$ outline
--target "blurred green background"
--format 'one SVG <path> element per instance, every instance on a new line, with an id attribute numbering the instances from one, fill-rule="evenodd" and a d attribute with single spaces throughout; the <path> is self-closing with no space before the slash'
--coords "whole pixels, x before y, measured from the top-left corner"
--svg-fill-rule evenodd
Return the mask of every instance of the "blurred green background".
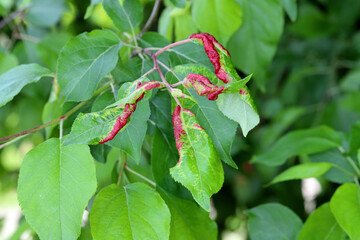
<path id="1" fill-rule="evenodd" d="M 243 210 L 268 202 L 278 202 L 290 208 L 304 220 L 308 215 L 304 207 L 304 201 L 300 181 L 292 181 L 265 187 L 263 186 L 281 171 L 301 161 L 301 157 L 293 158 L 281 167 L 270 167 L 248 163 L 254 155 L 267 151 L 274 142 L 285 134 L 293 130 L 309 128 L 325 124 L 340 132 L 345 136 L 349 133 L 351 125 L 360 120 L 360 0 L 298 0 L 297 19 L 293 22 L 283 11 L 278 18 L 285 20 L 280 40 L 274 43 L 277 49 L 269 67 L 256 70 L 255 79 L 249 86 L 251 90 L 260 114 L 261 122 L 245 139 L 239 131 L 232 148 L 233 158 L 239 166 L 239 170 L 235 170 L 225 165 L 225 183 L 220 192 L 213 197 L 213 203 L 215 210 L 212 214 L 218 224 L 220 237 L 227 239 L 246 239 L 246 216 Z M 48 14 L 37 19 L 37 15 L 19 15 L 0 29 L 0 75 L 16 65 L 37 62 L 55 71 L 57 57 L 61 48 L 71 37 L 83 32 L 99 28 L 113 28 L 113 24 L 97 1 L 39 1 L 30 1 L 0 0 L 0 17 L 6 18 L 15 11 L 22 10 L 31 4 L 47 2 L 51 5 Z M 41 131 L 24 138 L 0 150 L 0 230 L 0 237 L 10 237 L 9 216 L 13 217 L 13 228 L 17 231 L 12 239 L 17 239 L 30 228 L 21 217 L 16 194 L 18 172 L 24 155 L 35 146 L 45 140 L 45 133 Z M 0 138 L 43 124 L 43 108 L 49 97 L 52 83 L 50 78 L 44 78 L 38 83 L 27 86 L 8 104 L 0 108 Z M 162 3 L 158 16 L 150 31 L 159 31 L 171 41 L 184 39 L 195 30 L 191 13 L 193 0 L 188 2 L 185 8 L 175 8 L 169 0 Z M 320 180 L 321 191 L 315 202 L 317 206 L 328 201 L 338 184 Z M 227 45 L 237 66 L 243 61 L 247 60 L 238 49 L 238 36 L 236 32 L 230 39 Z M 154 0 L 143 0 L 144 10 L 144 25 L 152 10 Z M 249 74 L 240 67 L 240 74 Z M 163 22 L 172 20 L 169 27 Z M 241 24 L 246 24 L 246 17 Z M 261 0 L 273 2 L 278 0 Z M 264 53 L 264 59 L 269 57 Z M 32 235 L 30 230 L 28 237 Z"/>

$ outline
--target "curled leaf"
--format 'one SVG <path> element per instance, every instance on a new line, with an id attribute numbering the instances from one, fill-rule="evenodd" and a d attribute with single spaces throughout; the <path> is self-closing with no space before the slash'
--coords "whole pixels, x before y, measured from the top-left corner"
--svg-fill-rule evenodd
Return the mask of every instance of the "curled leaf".
<path id="1" fill-rule="evenodd" d="M 174 132 L 176 143 L 180 158 L 176 166 L 170 169 L 170 173 L 174 179 L 182 184 L 189 189 L 196 201 L 202 207 L 209 212 L 210 206 L 210 197 L 215 193 L 219 191 L 223 183 L 224 179 L 222 164 L 213 144 L 211 140 L 203 128 L 199 124 L 194 115 L 190 110 L 177 106 L 173 113 L 173 118 Z"/>
<path id="2" fill-rule="evenodd" d="M 224 91 L 225 87 L 226 86 L 220 86 L 220 87 L 213 84 L 212 84 L 208 78 L 202 75 L 198 74 L 188 74 L 185 80 L 185 81 L 184 85 L 189 88 L 193 87 L 197 93 L 201 96 L 207 95 L 208 100 L 215 100 L 217 99 L 219 94 L 220 94 Z"/>

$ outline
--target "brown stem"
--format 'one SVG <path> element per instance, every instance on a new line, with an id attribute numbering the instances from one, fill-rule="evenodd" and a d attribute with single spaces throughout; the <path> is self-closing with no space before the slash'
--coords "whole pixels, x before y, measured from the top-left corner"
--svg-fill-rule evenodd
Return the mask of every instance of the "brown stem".
<path id="1" fill-rule="evenodd" d="M 90 99 L 82 102 L 77 105 L 72 109 L 62 116 L 58 118 L 46 123 L 36 127 L 17 133 L 0 139 L 0 142 L 4 142 L 20 136 L 27 135 L 34 133 L 40 130 L 57 123 L 64 119 L 65 119 L 74 113 L 88 102 Z M 109 88 L 109 83 L 94 93 L 93 97 L 97 96 L 98 95 L 105 90 Z M 4 144 L 0 146 L 2 146 L 5 145 L 4 148 L 6 145 Z M 0 147 L 0 148 L 1 149 L 3 147 Z"/>
<path id="2" fill-rule="evenodd" d="M 154 55 L 157 56 L 161 53 L 165 51 L 170 48 L 183 44 L 190 42 L 191 42 L 191 39 L 184 39 L 186 40 L 179 41 L 166 46 L 157 51 Z"/>
<path id="3" fill-rule="evenodd" d="M 153 23 L 154 19 L 155 20 L 158 13 L 161 1 L 162 0 L 156 0 L 150 16 L 144 27 L 138 35 L 138 37 L 140 37 L 147 31 L 148 31 Z"/>
<path id="4" fill-rule="evenodd" d="M 0 22 L 0 29 L 1 29 L 7 25 L 7 24 L 13 20 L 18 16 L 22 16 L 28 8 L 24 8 L 26 9 L 16 11 L 12 13 L 8 16 L 2 20 Z"/>

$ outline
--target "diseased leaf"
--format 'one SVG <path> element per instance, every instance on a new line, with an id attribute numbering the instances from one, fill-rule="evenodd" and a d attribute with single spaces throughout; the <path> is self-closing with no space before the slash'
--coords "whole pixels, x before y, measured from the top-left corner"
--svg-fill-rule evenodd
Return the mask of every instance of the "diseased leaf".
<path id="1" fill-rule="evenodd" d="M 136 111 L 131 115 L 131 119 L 128 125 L 124 129 L 124 130 L 118 133 L 115 138 L 107 143 L 109 145 L 120 149 L 126 152 L 131 158 L 135 160 L 136 164 L 140 162 L 141 152 L 142 145 L 146 134 L 147 128 L 147 122 L 150 116 L 150 109 L 148 101 L 142 100 L 137 104 Z"/>
<path id="2" fill-rule="evenodd" d="M 359 188 L 356 184 L 350 183 L 345 183 L 338 188 L 332 197 L 330 201 L 330 207 L 333 214 L 337 222 L 348 235 L 349 235 L 350 239 L 360 239 L 360 230 L 358 227 L 360 223 L 360 192 Z"/>
<path id="3" fill-rule="evenodd" d="M 227 46 L 233 57 L 234 65 L 245 73 L 249 74 L 253 73 L 258 86 L 265 91 L 266 73 L 270 63 L 275 54 L 278 42 L 282 33 L 284 24 L 283 10 L 278 0 L 236 0 L 239 4 L 243 12 L 243 24 L 231 37 Z"/>
<path id="4" fill-rule="evenodd" d="M 271 166 L 277 166 L 282 164 L 289 158 L 297 155 L 306 154 L 312 154 L 322 152 L 331 149 L 336 148 L 341 145 L 341 140 L 337 133 L 332 129 L 328 127 L 324 126 L 321 126 L 310 129 L 302 130 L 295 131 L 287 134 L 278 140 L 271 148 L 268 152 L 255 156 L 252 160 L 253 163 L 260 163 L 265 164 Z"/>
<path id="5" fill-rule="evenodd" d="M 28 84 L 39 81 L 42 77 L 51 75 L 51 71 L 37 64 L 24 64 L 11 69 L 0 76 L 0 107 L 4 105 L 8 102 L 12 100 L 14 96 L 16 96 L 20 92 L 22 88 Z"/>
<path id="6" fill-rule="evenodd" d="M 173 116 L 174 132 L 175 134 L 176 146 L 179 152 L 180 158 L 176 166 L 170 169 L 170 173 L 174 179 L 182 184 L 189 189 L 195 199 L 201 207 L 208 211 L 210 210 L 210 197 L 215 193 L 219 191 L 224 181 L 223 171 L 221 163 L 214 146 L 204 129 L 200 126 L 193 113 L 189 110 L 177 106 L 174 111 Z"/>
<path id="7" fill-rule="evenodd" d="M 214 102 L 210 101 L 204 97 L 200 97 L 194 90 L 188 90 L 184 88 L 183 92 L 187 92 L 197 101 L 197 105 L 192 108 L 192 109 L 201 125 L 210 137 L 221 159 L 230 166 L 237 168 L 237 167 L 231 157 L 230 152 L 231 148 L 236 132 L 237 124 L 226 117 L 219 110 Z M 167 74 L 166 77 L 168 81 L 174 83 L 182 80 L 190 73 L 200 74 L 208 78 L 214 84 L 221 81 L 218 80 L 213 72 L 205 67 L 200 65 L 189 65 L 178 66 L 174 69 L 173 74 Z"/>
<path id="8" fill-rule="evenodd" d="M 233 0 L 197 0 L 193 2 L 192 11 L 192 16 L 195 23 L 201 32 L 205 32 L 210 34 L 219 40 L 222 44 L 226 45 L 231 35 L 240 27 L 242 20 L 242 8 Z"/>
<path id="9" fill-rule="evenodd" d="M 306 164 L 302 164 L 294 166 L 286 170 L 275 177 L 268 185 L 273 184 L 284 181 L 292 180 L 297 179 L 302 179 L 314 177 L 319 177 L 321 176 L 328 171 L 332 166 L 332 164 L 326 163 L 304 163 Z"/>
<path id="10" fill-rule="evenodd" d="M 325 203 L 319 207 L 309 216 L 299 234 L 298 240 L 306 240 L 310 239 L 315 240 L 346 240 L 346 235 L 337 222 L 330 210 L 330 203 Z"/>
<path id="11" fill-rule="evenodd" d="M 122 187 L 113 184 L 102 189 L 95 199 L 90 216 L 91 230 L 94 240 L 100 240 L 104 239 L 111 240 L 123 240 L 132 239 L 136 240 L 149 239 L 168 239 L 170 232 L 170 212 L 164 201 L 156 191 L 143 183 L 135 183 Z"/>
<path id="12" fill-rule="evenodd" d="M 118 52 L 122 45 L 118 37 L 113 32 L 106 30 L 95 30 L 89 33 L 84 33 L 79 35 L 68 42 L 62 49 L 58 60 L 57 71 L 58 82 L 61 90 L 61 94 L 64 96 L 66 101 L 82 101 L 90 98 L 96 90 L 101 79 L 115 67 L 118 60 Z"/>
<path id="13" fill-rule="evenodd" d="M 49 139 L 28 152 L 23 161 L 20 171 L 18 186 L 18 200 L 26 219 L 30 226 L 34 229 L 41 239 L 77 239 L 80 233 L 83 213 L 89 201 L 96 189 L 96 180 L 94 163 L 88 147 L 84 145 L 79 145 L 61 146 L 59 139 Z"/>
<path id="14" fill-rule="evenodd" d="M 124 109 L 118 108 L 112 108 L 101 111 L 93 113 L 85 113 L 87 114 L 80 113 L 77 117 L 72 126 L 72 130 L 64 142 L 64 145 L 75 144 L 97 144 L 109 134 L 113 128 L 118 117 L 123 113 Z"/>
<path id="15" fill-rule="evenodd" d="M 122 31 L 127 31 L 132 29 L 132 30 L 140 24 L 143 18 L 143 7 L 139 0 L 125 0 L 121 2 L 117 0 L 104 0 L 102 4 L 106 12 L 111 19 L 114 23 L 114 25 Z"/>
<path id="16" fill-rule="evenodd" d="M 202 239 L 211 240 L 215 240 L 217 235 L 217 226 L 215 222 L 209 218 L 209 213 L 205 211 L 192 201 L 184 199 L 179 198 L 161 189 L 157 188 L 158 191 L 166 203 L 170 211 L 171 215 L 170 240 L 177 240 L 181 239 L 192 240 Z"/>
<path id="17" fill-rule="evenodd" d="M 270 203 L 268 204 L 264 204 L 246 211 L 249 216 L 249 226 L 250 238 L 256 240 L 283 239 L 289 239 L 293 240 L 297 239 L 297 237 L 302 227 L 302 222 L 299 217 L 295 214 L 288 208 L 282 205 L 275 203 Z"/>

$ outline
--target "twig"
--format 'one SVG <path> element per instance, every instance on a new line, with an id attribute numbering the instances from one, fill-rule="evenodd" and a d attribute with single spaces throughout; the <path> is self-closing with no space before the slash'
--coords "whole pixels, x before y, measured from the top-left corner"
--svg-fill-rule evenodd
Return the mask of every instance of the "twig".
<path id="1" fill-rule="evenodd" d="M 162 0 L 156 0 L 154 4 L 154 6 L 152 10 L 151 14 L 144 27 L 138 35 L 138 37 L 140 37 L 147 31 L 148 31 L 153 23 L 154 19 L 155 20 L 158 13 L 161 1 Z"/>
<path id="2" fill-rule="evenodd" d="M 2 20 L 0 22 L 0 29 L 1 29 L 6 26 L 9 22 L 13 21 L 17 16 L 20 16 L 24 14 L 24 12 L 29 8 L 24 8 L 26 9 L 19 10 L 12 13 L 8 16 Z"/>
<path id="3" fill-rule="evenodd" d="M 62 116 L 49 122 L 33 128 L 5 137 L 0 139 L 0 142 L 4 142 L 15 138 L 20 136 L 27 135 L 34 133 L 40 130 L 57 123 L 64 119 L 65 119 L 74 113 L 88 102 L 91 99 L 89 99 L 82 102 L 77 105 L 72 109 Z M 105 90 L 108 89 L 110 85 L 108 84 L 106 85 L 95 92 L 93 96 L 94 97 L 98 95 Z M 6 146 L 5 144 L 1 145 L 1 146 L 5 145 Z"/>
<path id="4" fill-rule="evenodd" d="M 186 40 L 179 41 L 166 46 L 162 48 L 153 55 L 157 56 L 168 49 L 176 46 L 181 45 L 186 43 L 191 42 L 191 39 L 184 39 Z"/>

